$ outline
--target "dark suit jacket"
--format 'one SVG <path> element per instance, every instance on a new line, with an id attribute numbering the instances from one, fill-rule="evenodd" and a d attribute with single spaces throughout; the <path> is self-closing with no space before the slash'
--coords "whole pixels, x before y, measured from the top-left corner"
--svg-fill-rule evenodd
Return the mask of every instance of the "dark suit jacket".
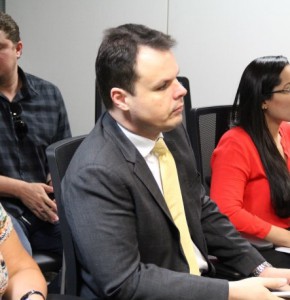
<path id="1" fill-rule="evenodd" d="M 82 270 L 82 277 L 84 281 L 82 294 L 89 299 L 144 299 L 148 300 L 159 299 L 165 300 L 188 299 L 193 300 L 228 299 L 228 281 L 199 276 L 192 276 L 180 246 L 178 231 L 174 224 L 159 188 L 143 157 L 123 133 L 109 114 L 105 113 L 93 130 L 78 149 L 69 167 L 63 182 L 63 199 L 67 217 L 77 246 L 81 254 L 79 258 Z M 218 257 L 245 275 L 249 275 L 264 259 L 245 241 L 237 233 L 226 217 L 220 214 L 215 204 L 206 196 L 196 169 L 194 155 L 187 135 L 182 125 L 170 132 L 164 133 L 165 141 L 175 159 L 180 180 L 186 215 L 192 239 L 206 259 L 209 252 Z M 209 263 L 209 272 L 213 271 L 213 266 Z"/>

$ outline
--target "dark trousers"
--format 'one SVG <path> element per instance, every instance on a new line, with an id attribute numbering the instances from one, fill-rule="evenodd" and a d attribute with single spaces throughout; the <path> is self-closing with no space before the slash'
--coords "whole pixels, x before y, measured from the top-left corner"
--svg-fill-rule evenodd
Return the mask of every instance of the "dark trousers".
<path id="1" fill-rule="evenodd" d="M 53 224 L 43 221 L 38 218 L 30 211 L 26 210 L 24 214 L 20 216 L 16 217 L 11 216 L 14 227 L 22 243 L 25 248 L 31 255 L 33 251 L 44 251 L 53 252 L 58 254 L 62 256 L 63 251 L 60 227 L 59 223 Z"/>

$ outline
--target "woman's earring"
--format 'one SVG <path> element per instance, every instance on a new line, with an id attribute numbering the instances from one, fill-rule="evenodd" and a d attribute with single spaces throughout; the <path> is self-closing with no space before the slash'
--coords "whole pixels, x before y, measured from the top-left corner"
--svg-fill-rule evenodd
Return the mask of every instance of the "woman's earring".
<path id="1" fill-rule="evenodd" d="M 267 110 L 267 105 L 265 104 L 262 105 L 262 110 Z"/>

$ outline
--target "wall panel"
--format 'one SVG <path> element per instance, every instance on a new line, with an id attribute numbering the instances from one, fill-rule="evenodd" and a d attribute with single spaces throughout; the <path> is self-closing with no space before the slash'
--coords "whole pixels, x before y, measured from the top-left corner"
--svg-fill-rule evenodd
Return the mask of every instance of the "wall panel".
<path id="1" fill-rule="evenodd" d="M 167 0 L 149 0 L 143 1 L 121 0 L 87 0 L 83 1 L 75 0 L 27 0 L 23 1 L 15 0 L 9 0 L 6 9 L 19 24 L 24 45 L 23 55 L 19 64 L 27 71 L 51 81 L 57 85 L 61 90 L 66 103 L 72 130 L 74 135 L 90 132 L 94 124 L 95 88 L 95 81 L 94 66 L 97 50 L 102 37 L 103 30 L 109 27 L 131 22 L 136 23 L 142 23 L 163 31 L 167 29 Z"/>

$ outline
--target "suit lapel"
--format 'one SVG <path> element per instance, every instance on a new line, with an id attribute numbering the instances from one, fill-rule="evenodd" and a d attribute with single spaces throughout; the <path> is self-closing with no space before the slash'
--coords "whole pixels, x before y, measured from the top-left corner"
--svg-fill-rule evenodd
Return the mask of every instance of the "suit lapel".
<path id="1" fill-rule="evenodd" d="M 135 175 L 144 185 L 144 186 L 152 196 L 153 199 L 175 227 L 177 230 L 163 196 L 151 172 L 144 159 L 136 148 L 124 134 L 118 126 L 115 120 L 107 113 L 103 117 L 103 121 L 105 125 L 104 128 L 108 135 L 110 135 L 112 139 L 120 150 L 125 159 L 132 167 Z M 204 241 L 201 234 L 202 231 L 198 216 L 196 212 L 196 208 L 192 200 L 188 206 L 185 202 L 185 210 L 189 210 L 189 215 L 187 215 L 191 220 L 194 226 L 189 227 L 194 242 L 201 250 L 204 256 L 206 255 Z M 167 145 L 175 159 L 178 167 L 178 174 L 186 174 L 186 164 L 184 164 L 184 160 L 186 160 L 186 156 L 182 155 L 176 145 L 178 142 L 178 138 L 169 134 L 165 134 L 165 140 Z M 183 182 L 181 182 L 181 188 L 185 188 Z"/>
<path id="2" fill-rule="evenodd" d="M 144 159 L 136 148 L 131 142 L 124 134 L 118 126 L 115 120 L 107 113 L 105 113 L 103 120 L 105 127 L 106 132 L 111 136 L 116 145 L 120 150 L 122 154 L 127 161 L 132 167 L 135 175 L 144 185 L 153 198 L 158 204 L 159 206 L 169 219 L 173 222 L 170 213 L 166 204 L 163 196 L 154 178 L 154 177 Z"/>
<path id="3" fill-rule="evenodd" d="M 171 221 L 173 222 L 173 220 L 166 204 L 163 196 L 152 174 L 145 161 L 142 156 L 138 153 L 140 157 L 138 157 L 135 163 L 134 172 L 137 177 L 142 181 L 144 185 L 151 194 L 153 198 L 158 204 L 159 206 Z"/>

